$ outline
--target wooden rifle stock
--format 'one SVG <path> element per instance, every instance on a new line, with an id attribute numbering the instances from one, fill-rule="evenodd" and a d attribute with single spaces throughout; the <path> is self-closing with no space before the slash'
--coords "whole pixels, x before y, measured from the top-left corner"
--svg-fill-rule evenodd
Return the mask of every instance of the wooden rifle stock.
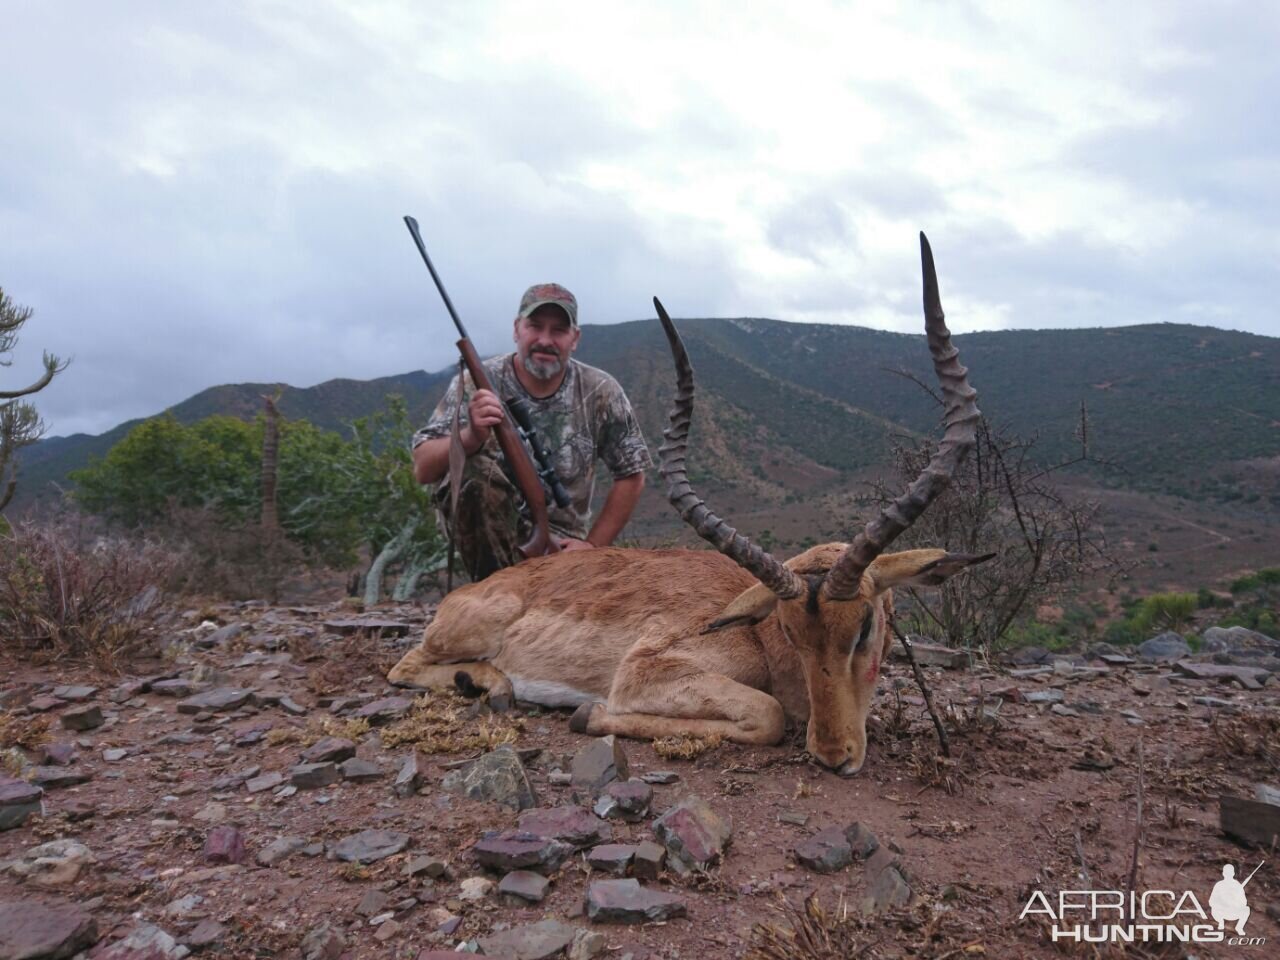
<path id="1" fill-rule="evenodd" d="M 524 495 L 534 526 L 532 538 L 517 548 L 526 559 L 559 552 L 559 544 L 550 534 L 548 512 L 544 490 L 531 458 L 518 434 L 509 414 L 504 407 L 504 420 L 493 427 L 506 462 L 511 466 L 518 486 Z M 469 338 L 463 337 L 456 344 L 476 388 L 497 393 L 488 377 L 481 360 Z"/>

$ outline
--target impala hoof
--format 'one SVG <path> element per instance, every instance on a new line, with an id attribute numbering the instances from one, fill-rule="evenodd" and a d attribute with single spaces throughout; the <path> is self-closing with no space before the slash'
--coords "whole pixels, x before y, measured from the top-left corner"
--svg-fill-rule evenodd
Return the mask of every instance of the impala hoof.
<path id="1" fill-rule="evenodd" d="M 583 734 L 587 734 L 593 712 L 600 704 L 594 701 L 588 701 L 580 705 L 571 716 L 569 723 L 569 727 L 572 732 Z"/>
<path id="2" fill-rule="evenodd" d="M 850 760 L 845 762 L 834 770 L 835 774 L 843 778 L 849 778 L 855 776 L 861 769 L 862 763 Z"/>
<path id="3" fill-rule="evenodd" d="M 478 698 L 484 694 L 485 690 L 476 684 L 471 676 L 468 672 L 459 670 L 454 675 L 454 685 L 462 696 L 473 699 Z"/>

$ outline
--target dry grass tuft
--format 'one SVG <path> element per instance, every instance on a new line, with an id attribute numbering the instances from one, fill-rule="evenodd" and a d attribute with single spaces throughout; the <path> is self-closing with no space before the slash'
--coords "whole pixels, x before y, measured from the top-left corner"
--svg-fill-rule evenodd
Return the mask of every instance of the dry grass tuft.
<path id="1" fill-rule="evenodd" d="M 479 750 L 489 751 L 503 744 L 517 742 L 524 727 L 523 720 L 496 714 L 469 718 L 466 713 L 473 702 L 451 692 L 432 695 L 423 695 L 417 699 L 408 715 L 383 730 L 381 736 L 384 747 L 391 748 L 407 745 L 428 754 L 449 754 Z"/>
<path id="2" fill-rule="evenodd" d="M 1261 766 L 1273 774 L 1280 773 L 1280 716 L 1272 715 L 1253 716 L 1248 718 L 1238 717 L 1224 717 L 1215 713 L 1210 729 L 1220 757 L 1233 757 Z"/>
<path id="3" fill-rule="evenodd" d="M 797 907 L 784 900 L 784 912 L 790 922 L 788 926 L 774 923 L 758 923 L 753 925 L 747 960 L 842 960 L 867 956 L 876 943 L 864 941 L 865 929 L 861 919 L 852 915 L 842 897 L 833 914 L 828 914 L 822 906 L 817 894 L 813 893 L 804 902 L 803 907 Z"/>
<path id="4" fill-rule="evenodd" d="M 952 796 L 962 793 L 966 785 L 972 778 L 965 772 L 957 757 L 948 758 L 942 755 L 935 744 L 924 741 L 917 741 L 912 743 L 905 762 L 907 772 L 926 788 L 940 789 Z"/>
<path id="5" fill-rule="evenodd" d="M 16 747 L 32 750 L 47 742 L 50 737 L 49 731 L 50 721 L 49 717 L 44 715 L 20 716 L 6 711 L 0 713 L 0 749 Z"/>
<path id="6" fill-rule="evenodd" d="M 692 760 L 720 746 L 725 739 L 717 733 L 703 737 L 685 735 L 660 738 L 653 741 L 653 747 L 658 756 L 669 759 Z"/>
<path id="7" fill-rule="evenodd" d="M 358 717 L 343 719 L 332 717 L 323 717 L 316 721 L 311 722 L 302 736 L 303 742 L 309 746 L 326 737 L 340 738 L 358 742 L 370 732 L 371 728 L 367 719 Z"/>
<path id="8" fill-rule="evenodd" d="M 266 745 L 277 746 L 289 743 L 296 743 L 301 741 L 303 737 L 303 731 L 294 727 L 275 727 L 267 731 L 265 738 Z"/>

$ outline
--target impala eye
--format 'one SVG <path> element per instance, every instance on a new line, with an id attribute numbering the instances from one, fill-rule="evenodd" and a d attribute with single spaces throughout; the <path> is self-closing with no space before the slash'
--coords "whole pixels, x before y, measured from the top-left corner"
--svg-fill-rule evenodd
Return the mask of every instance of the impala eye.
<path id="1" fill-rule="evenodd" d="M 855 648 L 855 652 L 862 649 L 865 645 L 872 631 L 874 624 L 874 614 L 868 614 L 863 623 L 860 632 Z"/>

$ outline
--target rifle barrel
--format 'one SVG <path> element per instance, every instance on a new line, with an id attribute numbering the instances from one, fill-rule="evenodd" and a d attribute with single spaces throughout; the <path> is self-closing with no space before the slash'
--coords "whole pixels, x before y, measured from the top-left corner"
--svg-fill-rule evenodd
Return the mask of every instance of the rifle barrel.
<path id="1" fill-rule="evenodd" d="M 418 223 L 414 217 L 405 214 L 403 219 L 430 273 L 452 319 L 462 338 L 468 340 L 468 335 L 430 258 L 421 236 Z"/>

